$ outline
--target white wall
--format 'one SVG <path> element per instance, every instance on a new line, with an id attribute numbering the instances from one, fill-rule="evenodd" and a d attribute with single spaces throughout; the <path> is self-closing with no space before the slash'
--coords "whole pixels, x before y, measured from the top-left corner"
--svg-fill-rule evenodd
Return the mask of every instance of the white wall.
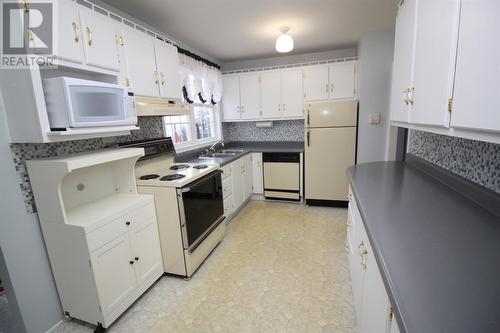
<path id="1" fill-rule="evenodd" d="M 317 52 L 300 54 L 283 56 L 278 56 L 267 58 L 228 62 L 222 64 L 222 70 L 227 71 L 243 69 L 256 68 L 271 66 L 299 63 L 340 58 L 353 57 L 357 55 L 357 51 L 356 48 L 347 48 L 321 52 Z"/>
<path id="2" fill-rule="evenodd" d="M 358 142 L 358 163 L 362 163 L 374 161 L 382 161 L 387 159 L 387 147 L 390 123 L 389 118 L 389 104 L 392 70 L 392 65 L 394 45 L 394 30 L 385 30 L 387 31 L 372 32 L 368 33 L 361 38 L 358 48 L 359 65 L 358 69 L 359 91 L 359 119 Z M 381 116 L 381 122 L 378 124 L 368 124 L 369 113 L 378 112 Z"/>
<path id="3" fill-rule="evenodd" d="M 5 112 L 0 97 L 0 187 L 2 192 L 0 203 L 0 242 L 12 286 L 27 332 L 44 332 L 62 319 L 62 312 L 41 232 L 37 215 L 27 213 L 23 199 L 8 142 Z"/>

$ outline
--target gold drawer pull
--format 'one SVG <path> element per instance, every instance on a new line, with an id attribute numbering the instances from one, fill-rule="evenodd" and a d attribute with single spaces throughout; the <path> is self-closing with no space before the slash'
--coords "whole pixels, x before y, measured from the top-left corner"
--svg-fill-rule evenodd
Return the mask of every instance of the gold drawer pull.
<path id="1" fill-rule="evenodd" d="M 92 46 L 93 43 L 92 38 L 92 32 L 90 28 L 88 27 L 86 27 L 86 31 L 88 36 L 88 45 L 91 46 Z"/>
<path id="2" fill-rule="evenodd" d="M 74 31 L 75 37 L 74 39 L 77 44 L 79 41 L 79 28 L 75 22 L 72 22 L 72 26 Z"/>

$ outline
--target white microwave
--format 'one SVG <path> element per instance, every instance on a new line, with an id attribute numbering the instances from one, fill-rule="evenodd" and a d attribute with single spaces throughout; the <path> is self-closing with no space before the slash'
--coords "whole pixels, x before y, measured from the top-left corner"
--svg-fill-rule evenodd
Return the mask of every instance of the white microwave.
<path id="1" fill-rule="evenodd" d="M 132 93 L 128 93 L 126 88 L 119 85 L 66 77 L 43 79 L 43 85 L 49 121 L 52 130 L 64 130 L 68 128 L 95 127 L 110 126 L 133 125 L 137 124 L 137 116 L 134 97 Z"/>

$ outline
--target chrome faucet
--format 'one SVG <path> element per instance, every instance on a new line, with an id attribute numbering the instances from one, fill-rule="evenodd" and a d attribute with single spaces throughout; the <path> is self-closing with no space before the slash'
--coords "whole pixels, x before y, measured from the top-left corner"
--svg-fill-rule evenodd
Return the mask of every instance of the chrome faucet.
<path id="1" fill-rule="evenodd" d="M 222 139 L 218 139 L 213 145 L 208 148 L 204 150 L 202 156 L 210 156 L 211 154 L 211 153 L 215 152 L 215 147 L 220 143 L 222 147 L 224 147 L 224 143 L 223 143 Z"/>

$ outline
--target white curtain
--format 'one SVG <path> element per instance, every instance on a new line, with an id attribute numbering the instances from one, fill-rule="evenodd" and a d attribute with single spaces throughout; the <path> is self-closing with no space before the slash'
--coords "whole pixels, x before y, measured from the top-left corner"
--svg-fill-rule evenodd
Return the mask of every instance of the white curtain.
<path id="1" fill-rule="evenodd" d="M 179 63 L 182 87 L 185 85 L 189 100 L 200 102 L 197 94 L 201 94 L 202 99 L 209 101 L 213 98 L 214 102 L 219 103 L 222 97 L 222 76 L 220 70 L 214 68 L 183 54 L 179 54 Z"/>

